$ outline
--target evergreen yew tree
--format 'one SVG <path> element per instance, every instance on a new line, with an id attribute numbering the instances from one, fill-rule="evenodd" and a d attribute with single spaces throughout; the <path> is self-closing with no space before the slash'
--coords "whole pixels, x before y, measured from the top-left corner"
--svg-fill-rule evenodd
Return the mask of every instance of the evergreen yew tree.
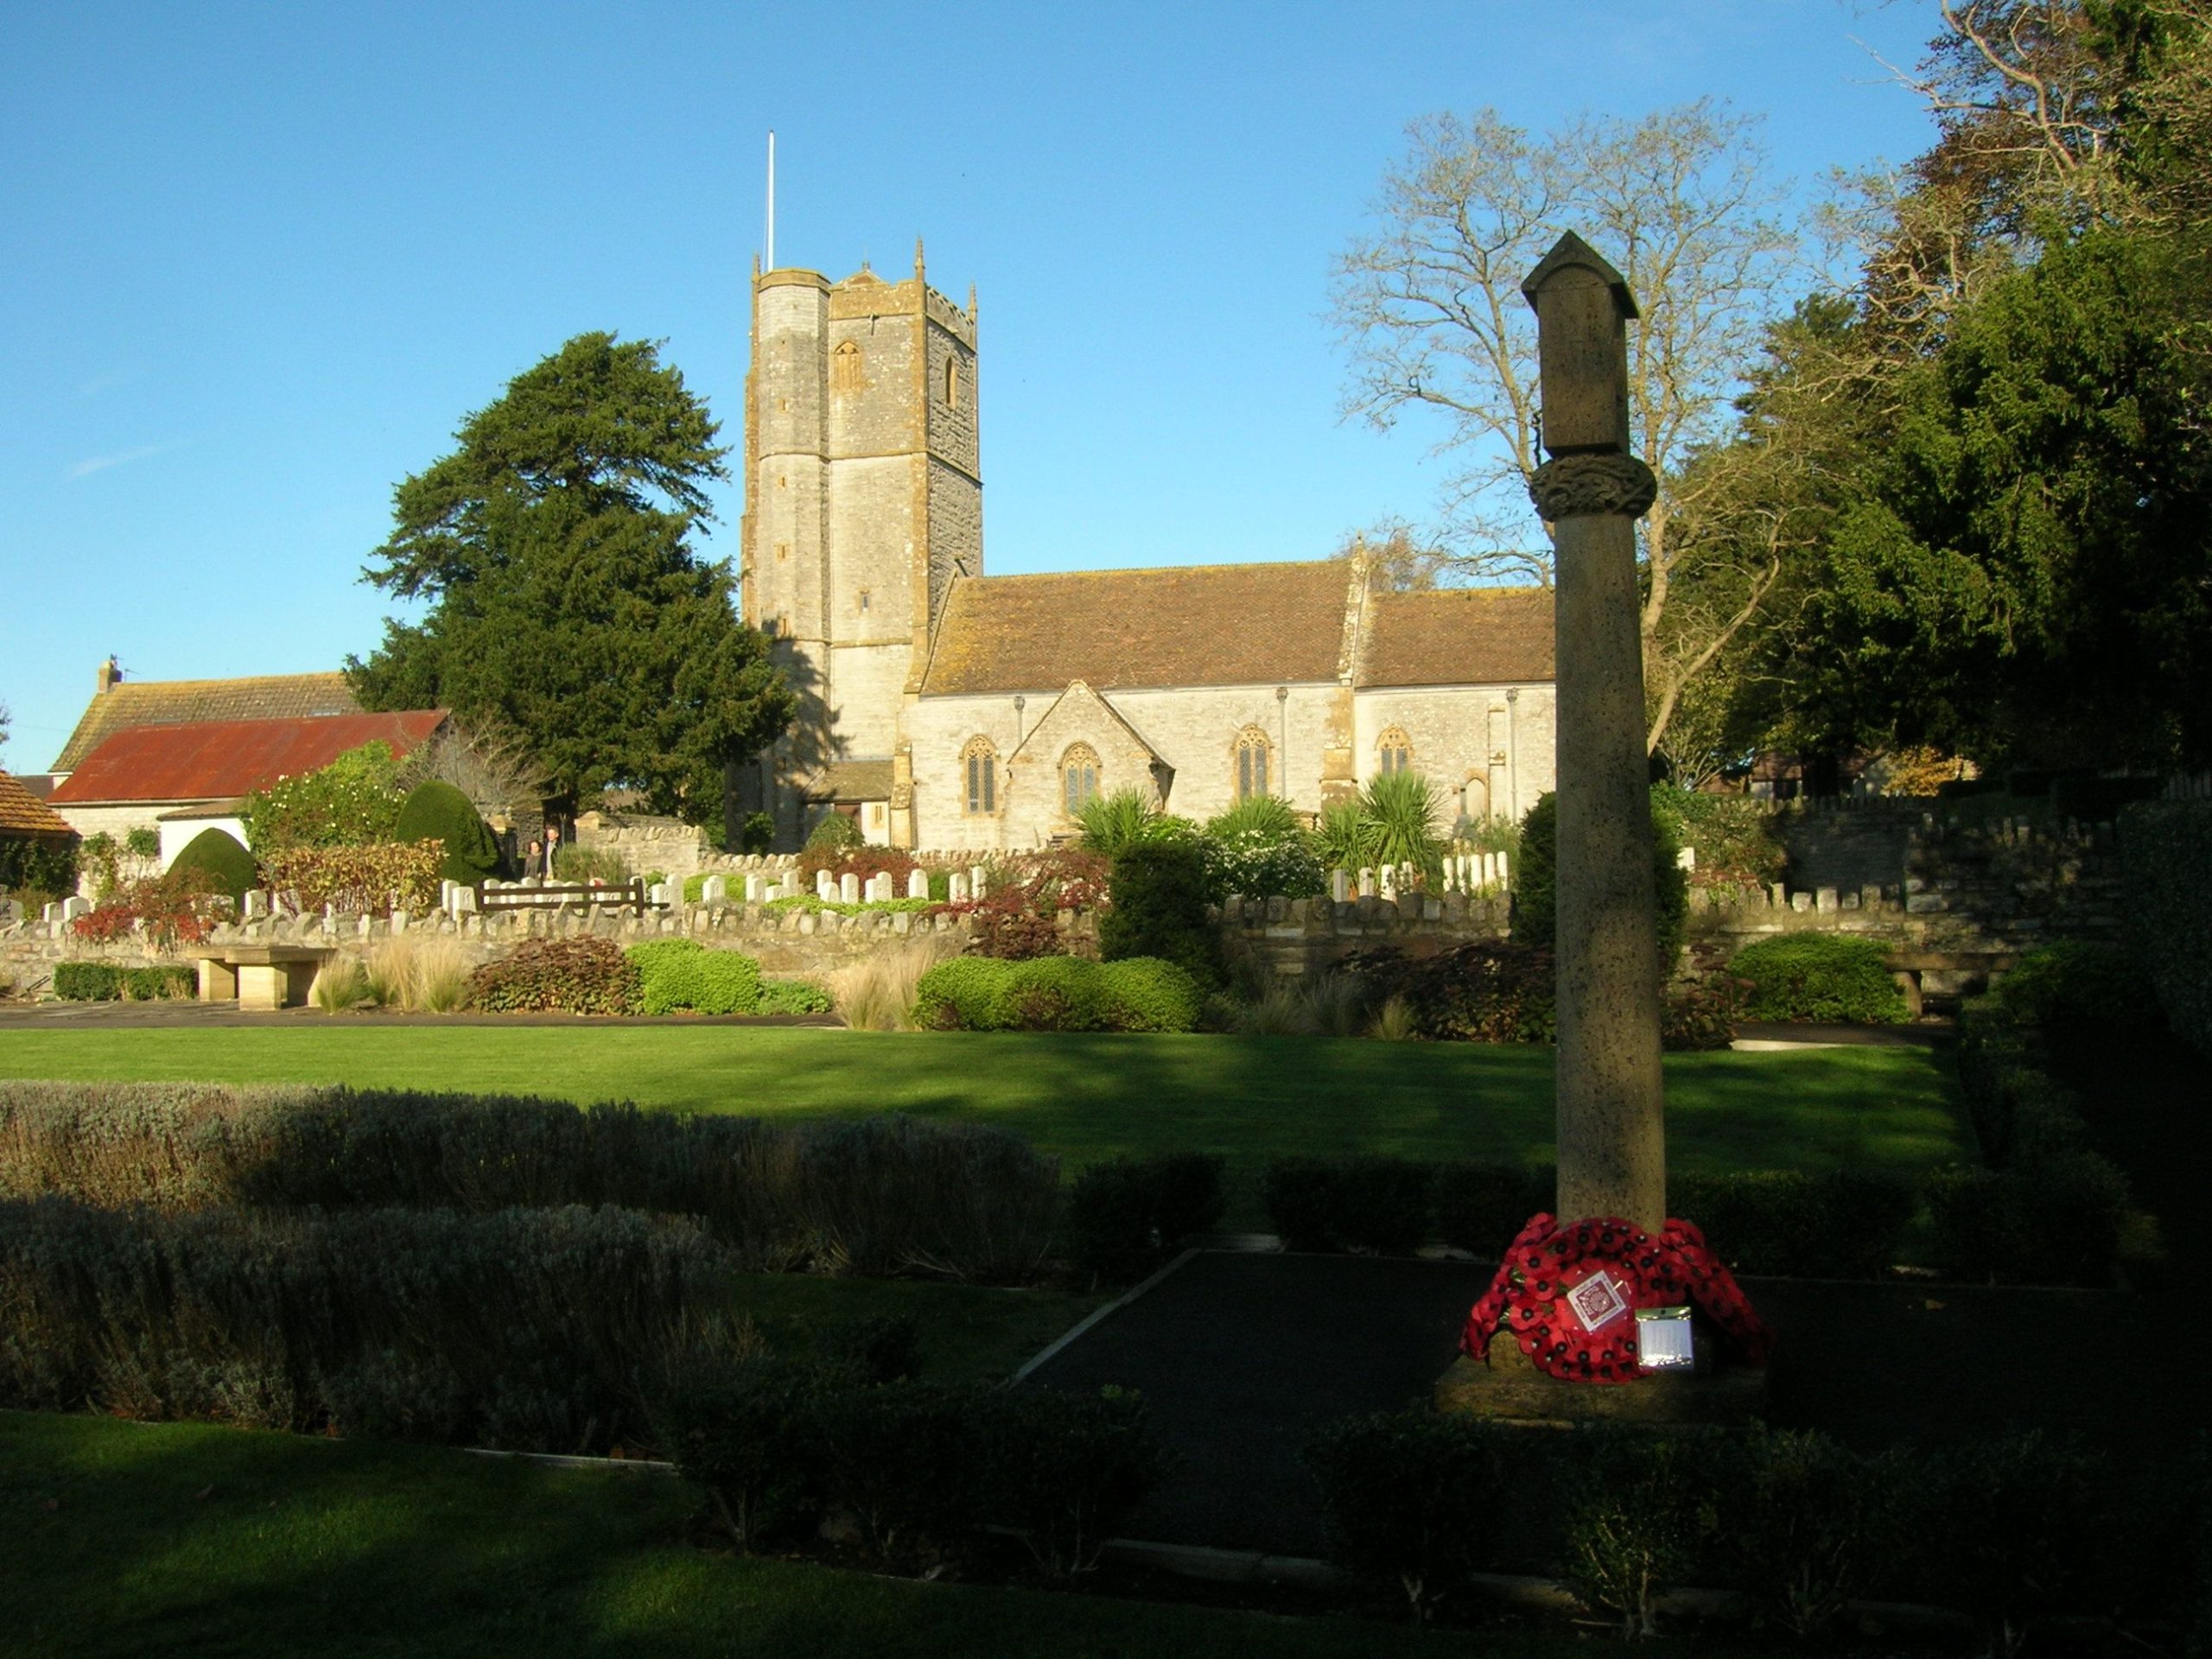
<path id="1" fill-rule="evenodd" d="M 429 602 L 419 623 L 387 620 L 383 644 L 365 660 L 348 658 L 347 674 L 368 709 L 446 707 L 465 719 L 493 716 L 524 736 L 558 800 L 571 806 L 611 785 L 640 791 L 652 809 L 704 824 L 724 820 L 724 770 L 773 741 L 789 721 L 793 699 L 762 638 L 735 616 L 728 564 L 700 560 L 690 544 L 693 530 L 713 518 L 703 486 L 726 477 L 715 423 L 652 343 L 583 334 L 511 382 L 502 397 L 464 420 L 455 450 L 396 486 L 394 529 L 364 578 L 401 599 Z"/>

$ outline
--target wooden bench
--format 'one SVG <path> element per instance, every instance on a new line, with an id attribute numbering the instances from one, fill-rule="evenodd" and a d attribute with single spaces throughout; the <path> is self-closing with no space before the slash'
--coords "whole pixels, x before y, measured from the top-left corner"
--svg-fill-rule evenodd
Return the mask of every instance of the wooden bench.
<path id="1" fill-rule="evenodd" d="M 645 883 L 640 878 L 622 884 L 552 883 L 533 886 L 480 884 L 475 890 L 479 912 L 567 907 L 629 908 L 642 916 L 651 905 Z"/>
<path id="2" fill-rule="evenodd" d="M 201 947 L 191 952 L 198 968 L 198 996 L 200 1001 L 236 1000 L 243 1011 L 273 1011 L 308 1001 L 325 968 L 338 953 L 334 947 L 271 944 L 241 944 L 214 947 Z"/>
<path id="3" fill-rule="evenodd" d="M 1986 983 L 1988 975 L 2007 971 L 2018 964 L 2020 952 L 2002 950 L 1971 951 L 1906 950 L 1892 952 L 1885 962 L 1904 996 L 1909 1017 L 1918 1019 L 1923 1012 L 1922 975 L 1925 972 L 1979 973 Z"/>

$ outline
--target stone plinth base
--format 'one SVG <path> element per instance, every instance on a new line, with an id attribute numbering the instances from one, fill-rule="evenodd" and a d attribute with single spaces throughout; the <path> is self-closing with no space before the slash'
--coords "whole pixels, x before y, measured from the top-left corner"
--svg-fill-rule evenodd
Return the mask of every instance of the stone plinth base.
<path id="1" fill-rule="evenodd" d="M 328 947 L 245 944 L 202 949 L 198 952 L 199 992 L 201 1001 L 237 998 L 242 1011 L 275 1011 L 310 1000 L 317 978 L 338 952 Z"/>
<path id="2" fill-rule="evenodd" d="M 1749 1421 L 1763 1414 L 1768 1395 L 1765 1367 L 1703 1367 L 1688 1373 L 1656 1375 L 1630 1383 L 1603 1384 L 1562 1381 L 1539 1370 L 1510 1335 L 1501 1332 L 1491 1340 L 1489 1365 L 1464 1354 L 1437 1380 L 1433 1396 L 1436 1411 L 1468 1414 L 1503 1421 L 1537 1423 L 1605 1421 L 1732 1425 Z"/>

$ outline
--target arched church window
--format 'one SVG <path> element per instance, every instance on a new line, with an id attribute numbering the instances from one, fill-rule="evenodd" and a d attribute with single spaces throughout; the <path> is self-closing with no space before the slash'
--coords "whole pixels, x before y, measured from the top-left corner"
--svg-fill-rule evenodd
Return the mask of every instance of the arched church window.
<path id="1" fill-rule="evenodd" d="M 855 341 L 847 339 L 835 348 L 831 355 L 832 386 L 836 392 L 856 392 L 863 389 L 861 350 Z"/>
<path id="2" fill-rule="evenodd" d="M 944 388 L 944 401 L 947 406 L 957 408 L 960 402 L 961 383 L 961 365 L 957 357 L 948 357 L 945 365 Z"/>
<path id="3" fill-rule="evenodd" d="M 1393 726 L 1383 731 L 1377 741 L 1378 769 L 1383 772 L 1398 772 L 1411 770 L 1413 759 L 1413 747 L 1409 737 L 1402 728 Z"/>
<path id="4" fill-rule="evenodd" d="M 1256 726 L 1247 726 L 1238 734 L 1234 747 L 1236 791 L 1239 801 L 1270 793 L 1270 777 L 1273 745 L 1263 730 Z"/>
<path id="5" fill-rule="evenodd" d="M 1099 758 L 1088 744 L 1076 743 L 1065 751 L 1060 761 L 1065 809 L 1068 817 L 1077 816 L 1084 804 L 1097 793 L 1099 783 Z"/>
<path id="6" fill-rule="evenodd" d="M 971 739 L 962 752 L 962 765 L 964 779 L 965 811 L 971 815 L 988 815 L 996 812 L 996 747 L 988 738 L 979 735 Z"/>

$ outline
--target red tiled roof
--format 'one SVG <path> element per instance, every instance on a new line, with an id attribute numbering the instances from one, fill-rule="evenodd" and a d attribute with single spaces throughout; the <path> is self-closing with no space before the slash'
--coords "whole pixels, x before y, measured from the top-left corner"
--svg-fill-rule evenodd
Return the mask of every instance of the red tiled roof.
<path id="1" fill-rule="evenodd" d="M 1081 678 L 1096 689 L 1325 682 L 1337 677 L 1350 570 L 1340 560 L 1127 569 L 973 578 L 955 583 L 924 686 L 927 696 L 1047 690 Z"/>
<path id="2" fill-rule="evenodd" d="M 50 798 L 54 804 L 193 802 L 240 796 L 278 780 L 318 769 L 352 748 L 379 739 L 404 754 L 430 736 L 448 718 L 443 709 L 314 717 L 200 721 L 135 727 L 105 737 Z"/>
<path id="3" fill-rule="evenodd" d="M 343 672 L 324 672 L 186 681 L 123 681 L 94 696 L 54 765 L 54 770 L 65 772 L 81 766 L 105 739 L 124 729 L 149 725 L 328 716 L 359 713 L 359 706 Z"/>
<path id="4" fill-rule="evenodd" d="M 1471 588 L 1376 594 L 1372 603 L 1370 637 L 1360 666 L 1362 686 L 1541 683 L 1554 680 L 1554 599 L 1548 588 Z"/>
<path id="5" fill-rule="evenodd" d="M 0 836 L 61 836 L 74 833 L 69 825 L 16 778 L 0 771 Z"/>

